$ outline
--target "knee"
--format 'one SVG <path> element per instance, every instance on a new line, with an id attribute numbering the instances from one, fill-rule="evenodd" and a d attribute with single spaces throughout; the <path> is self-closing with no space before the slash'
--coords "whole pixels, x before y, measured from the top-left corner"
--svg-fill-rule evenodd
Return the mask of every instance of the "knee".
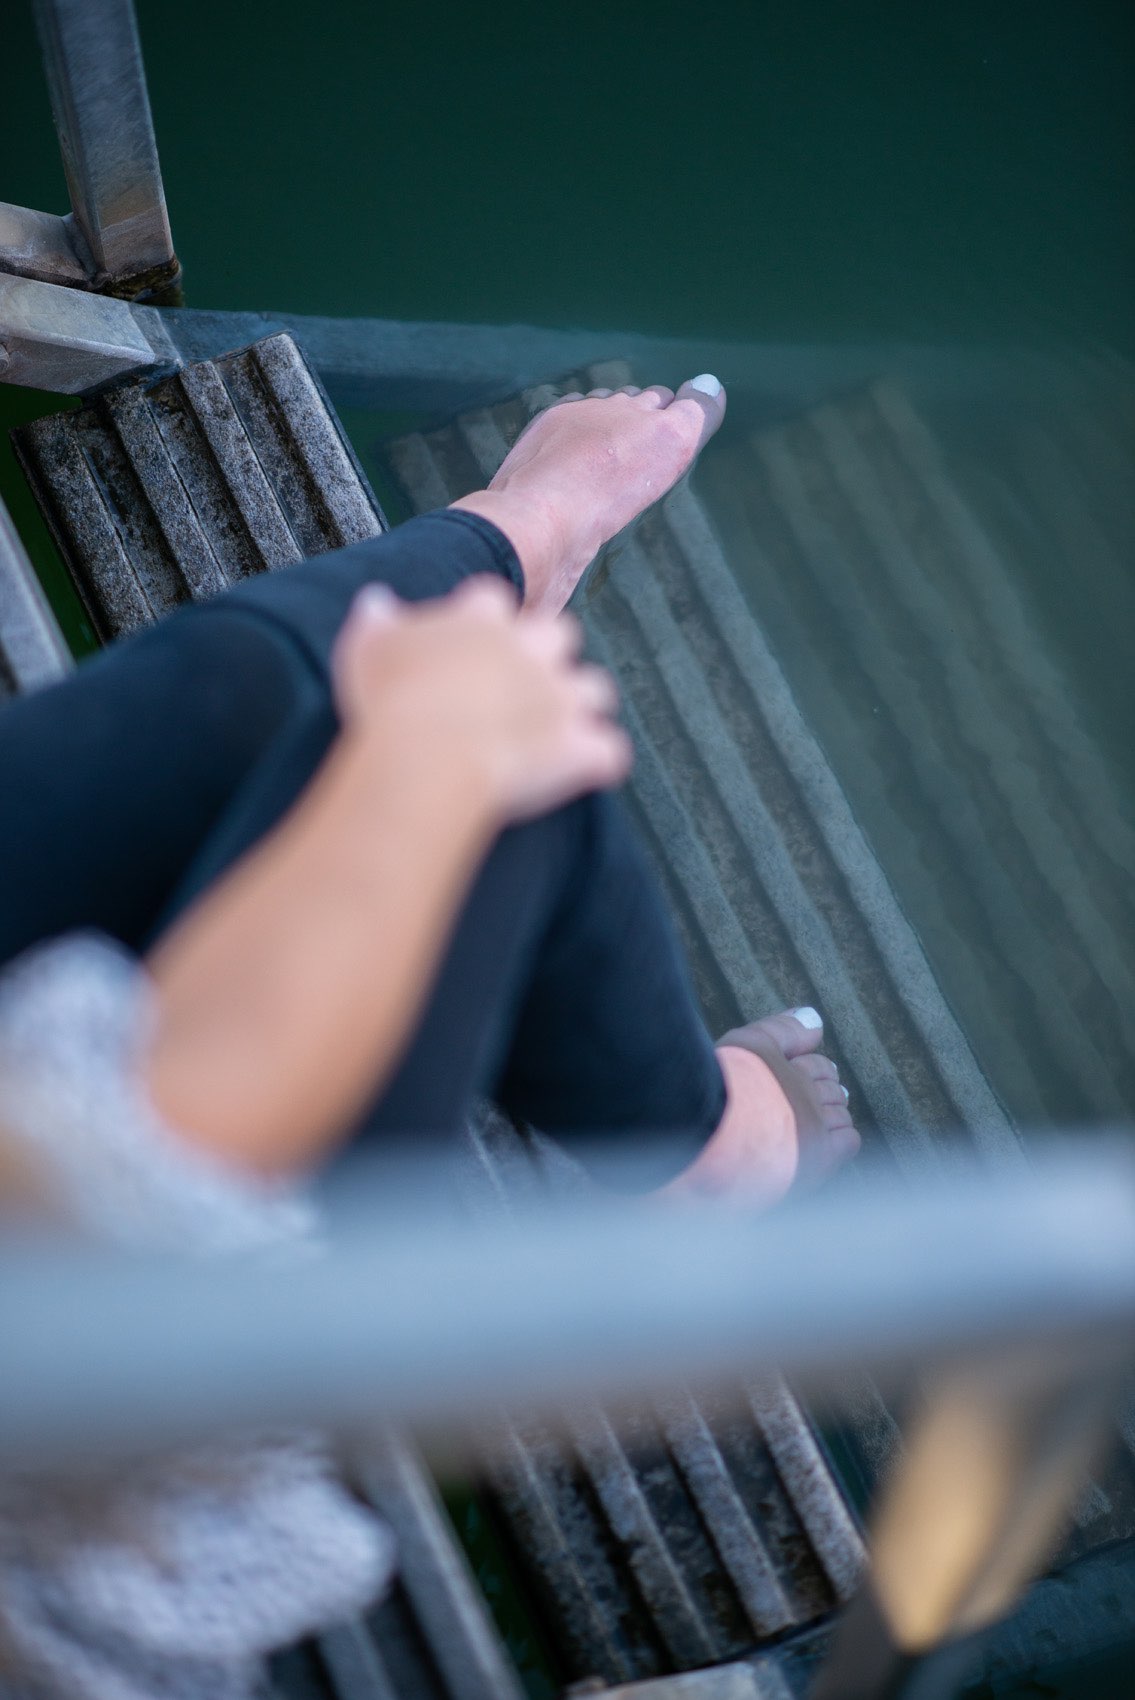
<path id="1" fill-rule="evenodd" d="M 181 701 L 194 701 L 201 718 L 227 730 L 230 736 L 237 732 L 254 745 L 263 743 L 299 714 L 331 703 L 330 682 L 293 641 L 287 629 L 238 609 L 203 605 L 187 611 L 186 628 L 163 659 L 169 688 L 181 695 Z"/>
<path id="2" fill-rule="evenodd" d="M 614 800 L 609 794 L 591 793 L 531 820 L 509 828 L 502 835 L 500 843 L 515 844 L 529 854 L 575 861 L 588 855 L 595 844 L 607 839 L 613 831 Z"/>
<path id="3" fill-rule="evenodd" d="M 514 891 L 538 883 L 543 890 L 548 911 L 557 920 L 577 913 L 585 892 L 596 881 L 606 882 L 612 871 L 623 865 L 639 867 L 639 850 L 620 798 L 610 793 L 591 793 L 533 820 L 508 829 L 499 840 L 489 861 Z"/>

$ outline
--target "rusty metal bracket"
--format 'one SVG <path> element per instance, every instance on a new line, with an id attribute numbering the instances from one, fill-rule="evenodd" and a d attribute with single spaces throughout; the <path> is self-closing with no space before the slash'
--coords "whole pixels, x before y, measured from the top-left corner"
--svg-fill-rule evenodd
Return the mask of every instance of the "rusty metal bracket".
<path id="1" fill-rule="evenodd" d="M 36 0 L 35 14 L 72 208 L 66 217 L 0 202 L 0 272 L 51 284 L 137 299 L 175 284 L 180 271 L 171 236 L 132 0 Z"/>

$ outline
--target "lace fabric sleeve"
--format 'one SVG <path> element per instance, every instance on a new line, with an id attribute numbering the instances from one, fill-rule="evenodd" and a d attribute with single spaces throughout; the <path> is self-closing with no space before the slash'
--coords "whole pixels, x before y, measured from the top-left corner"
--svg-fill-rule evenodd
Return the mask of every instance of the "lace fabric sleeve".
<path id="1" fill-rule="evenodd" d="M 0 1117 L 11 1167 L 30 1178 L 35 1193 L 72 1228 L 99 1241 L 134 1249 L 174 1249 L 208 1253 L 242 1249 L 300 1238 L 311 1228 L 311 1215 L 298 1194 L 227 1166 L 164 1124 L 145 1095 L 141 1066 L 154 1026 L 153 992 L 140 963 L 101 934 L 79 934 L 61 938 L 26 954 L 0 973 Z"/>
<path id="2" fill-rule="evenodd" d="M 290 1431 L 212 1440 L 169 1456 L 145 1458 L 112 1474 L 22 1478 L 0 1472 L 0 1694 L 62 1700 L 262 1700 L 264 1654 L 366 1606 L 380 1591 L 393 1566 L 393 1545 L 386 1527 L 344 1488 L 321 1436 Z M 75 935 L 36 949 L 0 973 L 0 1135 L 13 1172 L 31 1177 L 31 1194 L 71 1231 L 126 1251 L 180 1250 L 206 1256 L 311 1254 L 313 1217 L 298 1191 L 271 1187 L 221 1164 L 162 1122 L 145 1096 L 141 1065 L 154 1021 L 152 994 L 141 965 L 100 935 Z"/>

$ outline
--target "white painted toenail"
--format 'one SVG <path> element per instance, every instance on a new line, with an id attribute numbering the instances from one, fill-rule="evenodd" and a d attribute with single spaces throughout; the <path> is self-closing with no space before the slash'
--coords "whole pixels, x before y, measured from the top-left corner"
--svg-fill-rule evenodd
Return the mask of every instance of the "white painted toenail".
<path id="1" fill-rule="evenodd" d="M 823 1027 L 822 1016 L 810 1005 L 790 1010 L 791 1015 L 805 1028 L 815 1030 Z"/>
<path id="2" fill-rule="evenodd" d="M 690 382 L 690 388 L 698 391 L 714 399 L 721 392 L 722 386 L 720 382 L 714 375 L 706 373 L 695 377 Z"/>
<path id="3" fill-rule="evenodd" d="M 850 1095 L 849 1090 L 845 1087 L 841 1086 L 841 1090 L 843 1093 L 845 1100 L 845 1102 L 849 1101 Z"/>

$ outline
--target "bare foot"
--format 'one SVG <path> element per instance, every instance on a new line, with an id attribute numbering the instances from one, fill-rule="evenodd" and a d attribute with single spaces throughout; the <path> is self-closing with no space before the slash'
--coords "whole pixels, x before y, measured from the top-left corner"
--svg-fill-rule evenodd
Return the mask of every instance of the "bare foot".
<path id="1" fill-rule="evenodd" d="M 535 418 L 519 438 L 487 489 L 457 500 L 452 506 L 475 512 L 497 524 L 515 546 L 526 581 L 525 606 L 560 611 L 601 546 L 674 485 L 724 419 L 726 393 L 717 379 L 706 373 L 683 384 L 676 393 L 662 386 L 566 396 Z"/>
<path id="2" fill-rule="evenodd" d="M 716 1046 L 727 1089 L 727 1106 L 720 1125 L 695 1162 L 665 1190 L 677 1196 L 721 1196 L 739 1203 L 764 1206 L 777 1202 L 794 1185 L 816 1184 L 857 1153 L 860 1143 L 834 1063 L 819 1051 L 823 1033 L 821 1017 L 809 1007 L 768 1017 L 728 1032 Z"/>

